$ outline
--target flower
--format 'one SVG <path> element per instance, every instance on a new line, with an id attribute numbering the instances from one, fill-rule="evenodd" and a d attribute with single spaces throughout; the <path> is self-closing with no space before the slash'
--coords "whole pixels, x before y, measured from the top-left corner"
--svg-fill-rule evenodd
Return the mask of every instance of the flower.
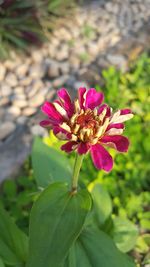
<path id="1" fill-rule="evenodd" d="M 78 154 L 85 154 L 89 151 L 95 166 L 98 169 L 102 169 L 108 172 L 112 169 L 113 165 L 113 160 L 111 156 L 105 148 L 107 146 L 115 149 L 120 152 L 127 152 L 129 144 L 128 138 L 122 136 L 124 129 L 124 121 L 131 119 L 133 115 L 130 109 L 123 109 L 113 113 L 111 108 L 106 104 L 102 104 L 104 97 L 102 92 L 98 92 L 93 88 L 89 89 L 88 91 L 84 88 L 79 88 L 78 93 L 78 99 L 72 101 L 66 89 L 63 88 L 58 91 L 58 100 L 54 101 L 53 103 L 45 102 L 41 109 L 48 117 L 48 120 L 41 121 L 40 125 L 44 127 L 48 127 L 52 128 L 54 133 L 59 139 L 68 141 L 65 144 L 61 146 L 61 149 L 69 153 L 76 149 Z"/>

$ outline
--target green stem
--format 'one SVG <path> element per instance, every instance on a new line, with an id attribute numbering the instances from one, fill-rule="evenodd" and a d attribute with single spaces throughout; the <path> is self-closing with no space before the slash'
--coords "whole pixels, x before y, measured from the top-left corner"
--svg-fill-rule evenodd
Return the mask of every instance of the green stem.
<path id="1" fill-rule="evenodd" d="M 78 179 L 80 170 L 84 156 L 85 155 L 78 155 L 78 153 L 76 153 L 75 163 L 74 166 L 72 180 L 72 190 L 71 188 L 72 193 L 76 193 L 77 191 L 78 183 Z"/>

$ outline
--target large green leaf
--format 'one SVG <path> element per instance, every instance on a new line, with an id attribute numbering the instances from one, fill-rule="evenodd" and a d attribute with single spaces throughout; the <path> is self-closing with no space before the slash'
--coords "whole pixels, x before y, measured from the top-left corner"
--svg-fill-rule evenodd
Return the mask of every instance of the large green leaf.
<path id="1" fill-rule="evenodd" d="M 129 257 L 118 250 L 115 245 L 111 238 L 105 233 L 101 231 L 97 228 L 88 228 L 82 232 L 72 248 L 71 249 L 69 255 L 66 260 L 64 265 L 61 266 L 66 267 L 135 267 L 135 265 L 133 261 Z"/>
<path id="2" fill-rule="evenodd" d="M 56 267 L 60 265 L 68 253 L 69 250 L 73 243 L 77 238 L 82 229 L 87 214 L 90 209 L 91 205 L 91 199 L 89 193 L 85 190 L 81 190 L 76 194 L 72 195 L 68 190 L 68 186 L 63 183 L 54 183 L 50 185 L 43 191 L 38 199 L 33 206 L 31 213 L 30 224 L 29 237 L 29 258 L 28 262 L 27 267 Z"/>
<path id="3" fill-rule="evenodd" d="M 1 258 L 0 259 L 0 267 L 5 267 L 5 266 Z"/>
<path id="4" fill-rule="evenodd" d="M 34 173 L 37 182 L 39 187 L 45 187 L 49 184 L 53 182 L 60 181 L 65 181 L 70 182 L 71 172 L 71 168 L 67 159 L 59 152 L 53 148 L 49 147 L 43 143 L 41 139 L 40 138 L 36 138 L 33 146 L 32 157 L 32 161 Z"/>
<path id="5" fill-rule="evenodd" d="M 104 224 L 107 219 L 108 219 L 111 214 L 112 210 L 112 203 L 110 197 L 108 193 L 102 185 L 98 180 L 93 181 L 95 182 L 90 183 L 90 186 L 89 184 L 88 188 L 91 194 L 93 201 L 93 218 L 94 218 L 96 222 L 99 226 Z"/>
<path id="6" fill-rule="evenodd" d="M 5 263 L 9 265 L 17 265 L 18 263 L 22 263 L 26 262 L 28 250 L 28 241 L 27 237 L 15 224 L 9 216 L 2 206 L 0 206 L 0 256 L 4 262 Z"/>
<path id="7" fill-rule="evenodd" d="M 133 223 L 126 219 L 119 218 L 115 218 L 113 221 L 114 225 L 112 234 L 113 236 L 113 238 L 118 248 L 123 252 L 127 252 L 134 248 L 135 245 L 137 240 L 138 235 L 138 231 L 136 226 Z"/>

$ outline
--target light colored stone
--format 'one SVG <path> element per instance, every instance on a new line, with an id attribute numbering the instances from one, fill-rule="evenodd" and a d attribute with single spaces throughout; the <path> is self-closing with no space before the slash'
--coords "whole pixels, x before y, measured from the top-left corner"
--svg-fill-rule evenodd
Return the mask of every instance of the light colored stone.
<path id="1" fill-rule="evenodd" d="M 13 87 L 17 86 L 18 82 L 15 74 L 11 73 L 9 73 L 8 75 L 7 73 L 5 80 L 8 85 L 12 87 Z"/>
<path id="2" fill-rule="evenodd" d="M 59 70 L 59 65 L 60 64 L 55 63 L 51 64 L 48 68 L 48 77 L 53 78 L 54 78 L 58 77 L 60 73 Z"/>
<path id="3" fill-rule="evenodd" d="M 31 128 L 31 133 L 36 136 L 45 136 L 46 134 L 46 130 L 39 125 L 33 125 Z"/>
<path id="4" fill-rule="evenodd" d="M 44 86 L 42 81 L 40 80 L 36 80 L 32 85 L 27 88 L 26 89 L 26 93 L 28 97 L 29 98 L 33 97 L 37 92 L 43 88 L 43 86 Z"/>
<path id="5" fill-rule="evenodd" d="M 30 99 L 28 103 L 30 107 L 38 107 L 43 104 L 43 103 L 45 99 L 42 93 L 42 92 L 37 94 L 31 98 Z"/>
<path id="6" fill-rule="evenodd" d="M 1 92 L 2 96 L 5 96 L 3 97 L 8 96 L 11 94 L 12 90 L 9 85 L 8 85 L 4 83 L 2 83 L 1 86 Z"/>
<path id="7" fill-rule="evenodd" d="M 26 95 L 23 93 L 16 93 L 18 94 L 15 93 L 12 97 L 13 100 L 26 100 Z"/>
<path id="8" fill-rule="evenodd" d="M 25 107 L 22 111 L 23 116 L 31 116 L 35 114 L 37 110 L 36 108 L 28 107 L 26 109 Z"/>
<path id="9" fill-rule="evenodd" d="M 17 93 L 18 93 L 22 94 L 24 91 L 24 87 L 20 86 L 18 86 L 14 88 L 14 92 Z"/>
<path id="10" fill-rule="evenodd" d="M 56 54 L 56 58 L 58 61 L 62 61 L 68 58 L 68 47 L 69 46 L 65 45 L 59 49 L 58 50 Z"/>
<path id="11" fill-rule="evenodd" d="M 14 130 L 15 130 L 16 126 L 13 122 L 7 121 L 8 122 L 4 122 L 1 126 L 0 133 L 0 140 L 2 140 L 9 136 Z"/>
<path id="12" fill-rule="evenodd" d="M 13 101 L 13 105 L 19 108 L 23 108 L 27 106 L 28 104 L 29 103 L 25 100 L 21 100 L 17 99 Z"/>
<path id="13" fill-rule="evenodd" d="M 60 70 L 62 74 L 65 74 L 69 73 L 70 67 L 68 62 L 64 62 L 60 64 Z"/>
<path id="14" fill-rule="evenodd" d="M 16 106 L 12 106 L 7 109 L 7 113 L 13 116 L 14 117 L 18 117 L 21 113 L 20 108 Z"/>
<path id="15" fill-rule="evenodd" d="M 36 50 L 34 51 L 33 51 L 31 55 L 34 62 L 36 63 L 40 63 L 43 59 L 42 51 L 40 50 Z"/>
<path id="16" fill-rule="evenodd" d="M 26 64 L 21 64 L 21 65 L 17 67 L 15 71 L 18 77 L 19 78 L 23 78 L 27 73 L 29 66 L 25 63 Z"/>
<path id="17" fill-rule="evenodd" d="M 0 98 L 0 106 L 4 106 L 8 104 L 10 101 L 9 97 L 5 96 L 7 97 L 4 97 Z"/>
<path id="18" fill-rule="evenodd" d="M 1 63 L 0 64 L 0 81 L 3 81 L 6 73 L 6 69 L 4 65 Z"/>
<path id="19" fill-rule="evenodd" d="M 27 86 L 31 84 L 32 80 L 33 79 L 29 76 L 27 77 L 26 77 L 20 80 L 19 83 L 21 86 Z"/>
<path id="20" fill-rule="evenodd" d="M 21 116 L 17 118 L 17 123 L 23 125 L 27 122 L 27 117 L 25 116 Z"/>
<path id="21" fill-rule="evenodd" d="M 33 65 L 32 65 L 29 70 L 29 74 L 32 79 L 38 78 L 38 79 L 43 77 L 44 75 L 44 66 L 43 69 L 41 65 L 35 65 L 37 64 Z"/>
<path id="22" fill-rule="evenodd" d="M 63 75 L 53 81 L 52 84 L 54 87 L 58 88 L 62 86 L 64 86 L 64 85 L 69 77 L 68 75 Z"/>

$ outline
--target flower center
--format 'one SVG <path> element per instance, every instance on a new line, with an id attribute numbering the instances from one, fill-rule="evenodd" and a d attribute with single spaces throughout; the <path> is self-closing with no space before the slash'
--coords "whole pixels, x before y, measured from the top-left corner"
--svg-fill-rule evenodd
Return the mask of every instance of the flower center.
<path id="1" fill-rule="evenodd" d="M 87 142 L 92 142 L 101 124 L 101 122 L 99 119 L 99 117 L 91 110 L 89 109 L 85 111 L 82 110 L 79 114 L 74 117 L 73 116 L 72 122 L 70 126 L 73 134 L 77 136 L 78 141 Z"/>

